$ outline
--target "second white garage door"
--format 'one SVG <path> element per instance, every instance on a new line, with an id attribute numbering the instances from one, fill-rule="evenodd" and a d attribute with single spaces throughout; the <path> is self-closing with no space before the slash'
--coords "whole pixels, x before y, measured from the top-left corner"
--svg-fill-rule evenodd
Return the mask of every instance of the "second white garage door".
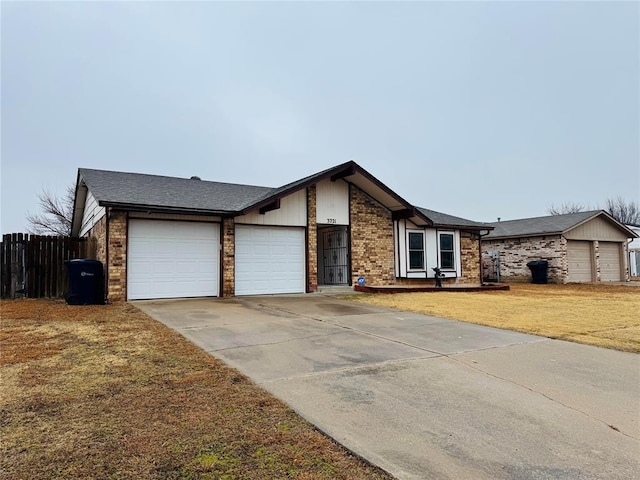
<path id="1" fill-rule="evenodd" d="M 235 236 L 235 295 L 296 293 L 305 293 L 305 236 L 303 228 L 295 227 L 277 227 L 236 225 Z"/>
<path id="2" fill-rule="evenodd" d="M 618 282 L 622 280 L 621 275 L 621 244 L 613 242 L 599 242 L 599 256 L 601 280 L 603 282 Z"/>

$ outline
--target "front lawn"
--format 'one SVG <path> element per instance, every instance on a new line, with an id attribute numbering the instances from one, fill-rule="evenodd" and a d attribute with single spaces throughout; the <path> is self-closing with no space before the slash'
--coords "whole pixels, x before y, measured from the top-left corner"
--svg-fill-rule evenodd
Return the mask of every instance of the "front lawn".
<path id="1" fill-rule="evenodd" d="M 348 298 L 355 301 L 501 328 L 632 352 L 640 353 L 640 287 L 605 285 L 551 285 L 511 284 L 511 291 L 480 292 L 476 293 L 445 292 L 408 293 L 389 295 L 355 295 Z"/>
<path id="2" fill-rule="evenodd" d="M 285 405 L 238 373 L 194 346 L 180 336 L 128 304 L 101 306 L 67 306 L 62 301 L 21 300 L 2 302 L 0 338 L 0 478 L 16 480 L 23 479 L 263 479 L 286 478 L 313 479 L 380 479 L 389 477 L 351 455 L 315 429 Z"/>

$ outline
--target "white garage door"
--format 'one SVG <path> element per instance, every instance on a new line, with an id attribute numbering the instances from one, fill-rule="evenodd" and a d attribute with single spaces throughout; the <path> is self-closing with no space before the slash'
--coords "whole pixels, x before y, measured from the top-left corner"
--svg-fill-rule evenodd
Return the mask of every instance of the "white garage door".
<path id="1" fill-rule="evenodd" d="M 235 295 L 242 295 L 288 293 L 305 293 L 305 237 L 303 228 L 289 227 L 244 226 L 236 224 L 235 237 Z"/>
<path id="2" fill-rule="evenodd" d="M 606 282 L 617 282 L 621 281 L 621 244 L 612 242 L 599 242 L 599 256 L 601 281 Z"/>
<path id="3" fill-rule="evenodd" d="M 567 245 L 568 267 L 568 282 L 592 282 L 592 244 L 588 241 L 568 241 Z"/>
<path id="4" fill-rule="evenodd" d="M 210 223 L 149 220 L 137 220 L 133 219 L 129 221 L 128 244 L 127 281 L 127 297 L 131 300 L 141 299 L 218 296 L 219 271 L 218 266 L 219 236 L 219 225 Z"/>

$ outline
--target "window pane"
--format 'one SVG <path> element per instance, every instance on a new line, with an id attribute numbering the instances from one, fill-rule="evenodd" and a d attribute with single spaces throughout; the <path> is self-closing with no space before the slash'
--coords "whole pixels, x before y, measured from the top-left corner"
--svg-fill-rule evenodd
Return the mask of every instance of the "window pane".
<path id="1" fill-rule="evenodd" d="M 409 269 L 424 269 L 424 256 L 423 251 L 409 251 Z"/>
<path id="2" fill-rule="evenodd" d="M 441 251 L 453 251 L 453 235 L 451 234 L 441 234 L 440 237 L 440 247 Z"/>
<path id="3" fill-rule="evenodd" d="M 409 233 L 409 249 L 412 250 L 423 250 L 423 234 L 421 233 Z"/>
<path id="4" fill-rule="evenodd" d="M 454 253 L 452 252 L 441 252 L 441 268 L 446 269 L 450 269 L 454 268 Z"/>

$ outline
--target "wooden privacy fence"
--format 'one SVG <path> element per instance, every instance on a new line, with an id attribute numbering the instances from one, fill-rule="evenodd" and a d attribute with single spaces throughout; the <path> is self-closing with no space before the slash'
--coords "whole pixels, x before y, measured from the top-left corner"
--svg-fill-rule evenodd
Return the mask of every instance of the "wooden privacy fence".
<path id="1" fill-rule="evenodd" d="M 33 235 L 17 233 L 3 235 L 1 246 L 1 271 L 2 275 L 1 290 L 1 298 L 12 298 L 27 297 L 31 298 L 60 297 L 66 293 L 68 280 L 65 265 L 66 260 L 78 258 L 87 258 L 96 259 L 96 243 L 95 238 L 79 238 Z"/>

